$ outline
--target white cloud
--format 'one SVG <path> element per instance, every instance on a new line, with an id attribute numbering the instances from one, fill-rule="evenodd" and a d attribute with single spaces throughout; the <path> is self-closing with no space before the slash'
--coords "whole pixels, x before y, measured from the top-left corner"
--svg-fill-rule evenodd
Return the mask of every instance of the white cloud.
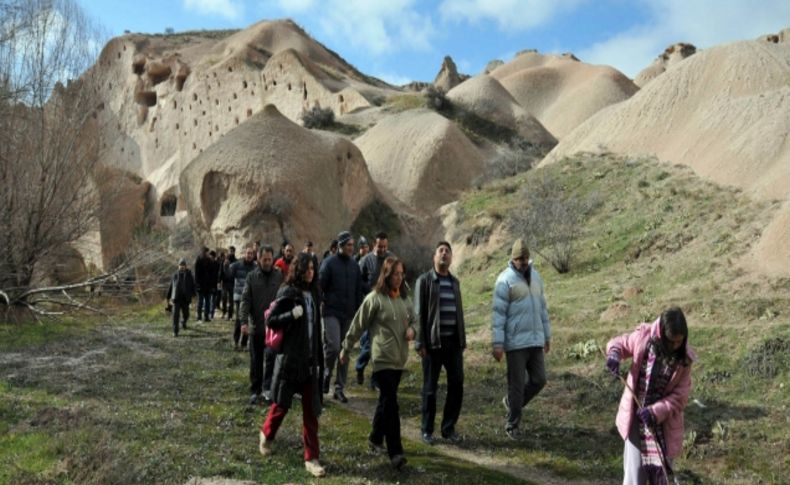
<path id="1" fill-rule="evenodd" d="M 644 2 L 649 12 L 649 18 L 644 24 L 635 26 L 578 52 L 578 57 L 586 62 L 612 65 L 632 78 L 647 66 L 668 46 L 677 42 L 689 42 L 700 48 L 706 48 L 718 44 L 744 39 L 752 39 L 764 34 L 776 32 L 785 27 L 790 16 L 790 2 L 783 0 L 764 0 L 757 4 L 751 1 L 723 0 L 651 0 Z"/>
<path id="2" fill-rule="evenodd" d="M 439 12 L 444 19 L 455 21 L 465 21 L 473 24 L 485 20 L 494 21 L 502 31 L 515 31 L 528 30 L 542 25 L 546 23 L 559 13 L 575 9 L 579 5 L 587 0 L 444 0 L 439 7 Z"/>
<path id="3" fill-rule="evenodd" d="M 272 6 L 287 15 L 297 15 L 296 19 L 304 21 L 309 17 L 333 41 L 333 45 L 348 45 L 369 51 L 372 56 L 406 50 L 431 50 L 436 31 L 430 16 L 417 12 L 418 0 L 393 0 L 381 1 L 359 0 L 327 0 L 320 2 L 313 0 L 264 0 L 263 7 Z"/>
<path id="4" fill-rule="evenodd" d="M 372 75 L 392 85 L 397 86 L 401 86 L 412 82 L 411 78 L 396 73 L 386 72 L 378 72 Z"/>
<path id="5" fill-rule="evenodd" d="M 218 15 L 230 20 L 238 20 L 244 15 L 244 5 L 243 0 L 183 0 L 183 5 L 186 10 L 192 11 L 202 15 Z"/>

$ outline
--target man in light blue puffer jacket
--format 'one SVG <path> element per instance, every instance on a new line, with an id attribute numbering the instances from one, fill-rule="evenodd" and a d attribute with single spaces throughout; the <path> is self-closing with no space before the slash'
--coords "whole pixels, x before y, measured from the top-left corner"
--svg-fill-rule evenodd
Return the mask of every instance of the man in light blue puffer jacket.
<path id="1" fill-rule="evenodd" d="M 543 281 L 538 273 L 529 262 L 529 250 L 521 239 L 517 239 L 513 245 L 509 265 L 497 278 L 493 298 L 492 341 L 494 358 L 499 362 L 506 355 L 508 386 L 508 394 L 503 399 L 503 404 L 507 410 L 506 433 L 510 438 L 516 440 L 520 438 L 519 426 L 522 414 L 522 408 L 539 393 L 546 383 L 544 356 L 550 349 L 550 323 L 544 295 Z"/>

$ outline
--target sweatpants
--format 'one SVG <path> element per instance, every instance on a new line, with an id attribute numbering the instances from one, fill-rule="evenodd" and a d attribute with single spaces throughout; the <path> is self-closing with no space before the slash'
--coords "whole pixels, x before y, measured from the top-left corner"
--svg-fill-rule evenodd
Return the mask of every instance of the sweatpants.
<path id="1" fill-rule="evenodd" d="M 528 403 L 542 390 L 546 383 L 546 378 L 543 347 L 530 347 L 506 352 L 508 387 L 508 400 L 509 408 L 506 425 L 506 429 L 517 429 L 522 417 L 522 408 Z"/>
<path id="2" fill-rule="evenodd" d="M 304 448 L 304 461 L 310 461 L 319 458 L 318 420 L 313 409 L 313 391 L 314 387 L 311 379 L 307 379 L 300 387 L 302 398 L 301 402 L 303 419 L 302 437 Z M 282 407 L 275 403 L 272 403 L 267 417 L 261 428 L 267 440 L 274 440 L 277 432 L 281 425 L 289 409 Z"/>

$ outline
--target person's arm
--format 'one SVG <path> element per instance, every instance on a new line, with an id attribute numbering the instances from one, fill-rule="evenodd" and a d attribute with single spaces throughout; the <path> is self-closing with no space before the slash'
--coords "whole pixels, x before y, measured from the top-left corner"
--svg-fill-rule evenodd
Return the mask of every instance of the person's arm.
<path id="1" fill-rule="evenodd" d="M 673 414 L 683 411 L 687 405 L 692 386 L 691 374 L 691 365 L 685 367 L 681 365 L 678 369 L 678 383 L 671 392 L 654 403 L 646 408 L 648 408 L 658 424 L 662 423 Z"/>
<path id="2" fill-rule="evenodd" d="M 242 294 L 240 307 L 239 310 L 239 319 L 242 323 L 241 330 L 243 334 L 247 334 L 249 329 L 248 324 L 251 316 L 252 308 L 252 303 L 251 286 L 249 282 L 250 273 L 247 277 Z"/>
<path id="3" fill-rule="evenodd" d="M 633 352 L 639 341 L 643 326 L 648 324 L 642 324 L 637 329 L 632 332 L 621 335 L 613 338 L 607 343 L 606 354 L 610 357 L 614 357 L 619 361 L 620 361 L 633 357 Z"/>
<path id="4" fill-rule="evenodd" d="M 545 343 L 544 350 L 547 354 L 550 350 L 551 332 L 550 323 L 547 306 L 545 298 L 545 288 L 543 284 L 543 280 L 539 276 L 535 279 L 539 279 L 541 287 L 540 296 L 540 301 L 541 309 L 540 314 L 544 332 L 545 339 Z"/>
<path id="5" fill-rule="evenodd" d="M 415 284 L 414 301 L 414 313 L 416 320 L 415 350 L 424 357 L 427 351 L 426 338 L 429 338 L 428 331 L 426 327 L 424 312 L 427 312 L 427 306 L 429 302 L 426 301 L 425 289 L 428 283 L 428 280 L 423 273 L 417 280 Z"/>
<path id="6" fill-rule="evenodd" d="M 329 258 L 323 260 L 320 266 L 319 275 L 319 285 L 323 294 L 326 295 L 331 276 L 331 268 L 329 262 Z"/>
<path id="7" fill-rule="evenodd" d="M 493 293 L 492 316 L 492 355 L 497 361 L 501 361 L 504 354 L 505 332 L 509 302 L 509 288 L 507 282 L 503 280 L 497 280 Z"/>
<path id="8" fill-rule="evenodd" d="M 411 302 L 410 302 L 408 298 L 405 302 L 407 311 L 407 316 L 408 320 L 407 324 L 406 339 L 408 341 L 413 341 L 416 339 L 417 331 L 417 322 Z"/>
<path id="9" fill-rule="evenodd" d="M 365 299 L 360 306 L 355 314 L 348 331 L 344 338 L 341 346 L 341 362 L 344 362 L 342 358 L 347 356 L 361 336 L 363 332 L 369 328 L 371 321 L 375 316 L 376 312 L 376 303 L 375 294 L 371 293 Z"/>

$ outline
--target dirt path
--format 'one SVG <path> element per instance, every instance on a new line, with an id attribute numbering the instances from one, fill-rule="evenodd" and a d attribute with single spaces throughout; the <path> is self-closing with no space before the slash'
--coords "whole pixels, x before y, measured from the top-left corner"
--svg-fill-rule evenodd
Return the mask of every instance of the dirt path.
<path id="1" fill-rule="evenodd" d="M 507 474 L 517 479 L 541 484 L 556 485 L 569 484 L 573 485 L 594 484 L 602 484 L 607 482 L 590 480 L 576 480 L 557 476 L 545 469 L 518 464 L 511 461 L 480 450 L 468 450 L 447 444 L 438 442 L 431 448 L 440 453 L 449 457 L 466 461 L 491 470 Z M 352 391 L 347 393 L 350 401 L 344 406 L 358 414 L 370 419 L 374 413 L 375 401 L 371 401 L 371 395 Z M 402 435 L 406 438 L 413 441 L 421 442 L 421 432 L 419 428 L 407 422 L 402 421 L 401 428 Z"/>

